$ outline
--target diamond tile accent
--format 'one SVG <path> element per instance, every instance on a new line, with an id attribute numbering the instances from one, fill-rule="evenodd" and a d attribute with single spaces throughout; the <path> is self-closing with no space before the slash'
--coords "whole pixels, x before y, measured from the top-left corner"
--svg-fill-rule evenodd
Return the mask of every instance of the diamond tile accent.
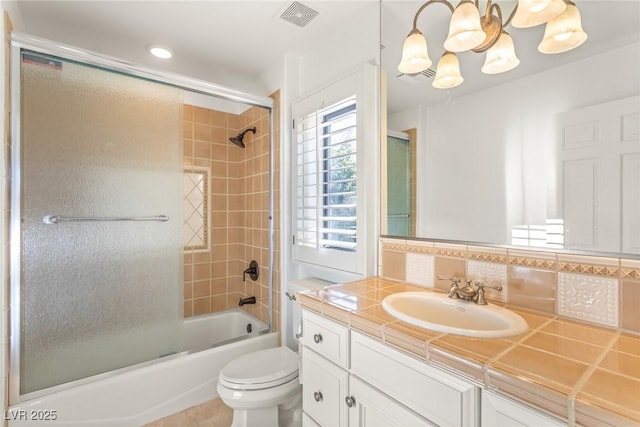
<path id="1" fill-rule="evenodd" d="M 488 262 L 476 261 L 468 261 L 467 266 L 467 277 L 472 280 L 476 281 L 478 280 L 482 281 L 489 286 L 494 286 L 501 285 L 503 289 L 502 291 L 497 291 L 490 289 L 485 289 L 485 297 L 489 299 L 505 302 L 507 301 L 508 288 L 507 285 L 507 265 Z"/>
<path id="2" fill-rule="evenodd" d="M 183 208 L 183 242 L 185 250 L 204 250 L 208 249 L 208 205 L 207 201 L 209 168 L 190 168 L 184 170 L 183 191 L 184 191 Z"/>
<path id="3" fill-rule="evenodd" d="M 585 264 L 580 264 L 560 261 L 558 264 L 558 270 L 561 271 L 573 273 L 581 273 L 607 277 L 618 277 L 619 268 L 612 266 L 608 266 Z"/>
<path id="4" fill-rule="evenodd" d="M 507 258 L 506 259 L 506 255 L 489 253 L 477 252 L 469 252 L 468 258 L 472 260 L 497 263 L 505 263 Z"/>
<path id="5" fill-rule="evenodd" d="M 408 245 L 407 243 L 406 251 L 408 252 L 420 254 L 433 254 L 434 250 L 433 246 L 426 246 L 413 244 L 409 243 Z"/>
<path id="6" fill-rule="evenodd" d="M 558 277 L 558 314 L 565 316 L 613 327 L 618 327 L 619 320 L 618 289 L 619 284 L 617 279 L 559 272 Z"/>
<path id="7" fill-rule="evenodd" d="M 508 263 L 512 265 L 542 269 L 555 270 L 556 266 L 556 261 L 547 259 L 530 258 L 509 256 L 508 259 Z"/>
<path id="8" fill-rule="evenodd" d="M 434 287 L 434 262 L 435 260 L 433 256 L 424 254 L 408 252 L 406 255 L 406 281 L 413 284 L 429 287 Z"/>
<path id="9" fill-rule="evenodd" d="M 403 241 L 403 243 L 394 243 L 390 242 L 382 241 L 382 249 L 388 250 L 399 251 L 405 251 L 406 249 L 406 245 Z"/>
<path id="10" fill-rule="evenodd" d="M 624 279 L 631 279 L 640 280 L 640 270 L 622 268 L 621 271 L 621 278 Z"/>

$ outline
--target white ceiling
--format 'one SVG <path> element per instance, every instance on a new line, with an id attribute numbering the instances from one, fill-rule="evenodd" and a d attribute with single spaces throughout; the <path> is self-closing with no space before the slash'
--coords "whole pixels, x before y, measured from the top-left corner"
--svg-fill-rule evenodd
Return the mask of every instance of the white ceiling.
<path id="1" fill-rule="evenodd" d="M 216 1 L 101 1 L 97 0 L 43 1 L 21 0 L 9 8 L 18 30 L 34 35 L 128 60 L 137 63 L 199 78 L 263 95 L 258 81 L 261 73 L 281 62 L 284 54 L 303 55 L 339 40 L 335 36 L 361 24 L 362 11 L 378 4 L 377 0 L 332 1 L 328 0 L 300 1 L 319 12 L 319 16 L 303 29 L 277 18 L 292 1 Z M 429 80 L 413 85 L 395 79 L 402 43 L 411 28 L 413 17 L 423 1 L 383 0 L 381 6 L 381 42 L 385 46 L 381 54 L 381 65 L 387 71 L 389 88 L 388 111 L 395 112 L 419 103 L 432 104 L 547 69 L 609 49 L 617 43 L 639 42 L 640 0 L 575 0 L 582 14 L 583 26 L 589 37 L 585 44 L 571 52 L 555 55 L 539 54 L 536 48 L 544 30 L 542 26 L 529 29 L 508 29 L 514 40 L 521 65 L 512 72 L 491 76 L 479 72 L 485 54 L 463 53 L 459 55 L 465 82 L 460 87 L 445 91 L 433 89 Z M 417 24 L 429 41 L 430 54 L 435 64 L 442 53 L 441 46 L 446 36 L 450 12 L 442 5 L 435 4 L 427 7 Z M 156 59 L 147 54 L 145 46 L 155 43 L 165 44 L 175 50 L 175 57 L 169 62 Z M 501 6 L 505 19 L 517 1 L 494 1 Z M 255 87 L 239 87 L 235 81 L 255 82 Z"/>
<path id="2" fill-rule="evenodd" d="M 215 0 L 201 1 L 100 1 L 90 0 L 54 1 L 29 1 L 16 2 L 18 16 L 13 18 L 19 31 L 128 60 L 132 62 L 204 79 L 220 84 L 235 87 L 234 81 L 255 79 L 266 69 L 282 62 L 283 54 L 300 55 L 318 48 L 348 26 L 357 25 L 360 11 L 378 5 L 376 0 L 344 1 L 301 1 L 306 5 L 318 11 L 319 15 L 303 28 L 297 26 L 279 18 L 280 14 L 291 4 L 293 0 L 271 1 Z M 175 57 L 168 62 L 151 57 L 144 47 L 150 44 L 163 44 L 175 51 Z"/>

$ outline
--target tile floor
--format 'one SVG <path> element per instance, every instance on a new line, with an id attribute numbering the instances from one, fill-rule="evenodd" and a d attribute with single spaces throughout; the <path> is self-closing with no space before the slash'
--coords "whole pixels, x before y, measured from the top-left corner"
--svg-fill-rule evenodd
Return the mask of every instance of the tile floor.
<path id="1" fill-rule="evenodd" d="M 230 427 L 232 420 L 232 410 L 225 405 L 219 398 L 217 398 L 183 411 L 145 425 L 144 427 Z"/>

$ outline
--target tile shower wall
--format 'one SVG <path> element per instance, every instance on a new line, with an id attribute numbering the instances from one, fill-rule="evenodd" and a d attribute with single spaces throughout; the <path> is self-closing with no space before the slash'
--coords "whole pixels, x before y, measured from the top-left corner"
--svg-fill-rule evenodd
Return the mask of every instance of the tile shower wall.
<path id="1" fill-rule="evenodd" d="M 258 304 L 241 307 L 263 321 L 268 322 L 269 232 L 269 119 L 268 110 L 253 106 L 240 115 L 206 109 L 201 107 L 184 105 L 184 167 L 205 167 L 210 169 L 210 178 L 208 204 L 210 218 L 208 226 L 209 250 L 184 250 L 184 316 L 189 316 L 216 312 L 238 307 L 239 298 L 255 296 Z M 279 92 L 271 96 L 274 100 L 274 120 L 275 159 L 279 159 Z M 255 283 L 248 277 L 243 283 L 242 274 L 252 260 L 256 260 L 260 267 L 260 277 Z M 255 126 L 257 130 L 255 134 L 248 132 L 243 139 L 247 148 L 241 148 L 229 142 L 229 137 L 235 136 L 246 128 Z M 274 271 L 274 305 L 279 301 L 279 272 Z M 274 326 L 278 330 L 279 306 L 274 306 Z M 275 181 L 274 206 L 278 207 L 279 183 Z M 279 240 L 274 242 L 274 257 L 279 257 Z M 279 212 L 275 211 L 274 223 L 277 228 L 279 222 Z M 274 178 L 278 176 L 279 164 L 275 164 Z"/>
<path id="2" fill-rule="evenodd" d="M 420 240 L 380 238 L 380 276 L 440 290 L 446 292 L 451 284 L 446 280 L 439 280 L 437 276 L 467 278 L 504 287 L 502 292 L 487 291 L 486 298 L 527 309 L 553 314 L 640 334 L 640 318 L 637 313 L 640 308 L 640 260 L 582 256 L 546 252 L 450 244 Z"/>

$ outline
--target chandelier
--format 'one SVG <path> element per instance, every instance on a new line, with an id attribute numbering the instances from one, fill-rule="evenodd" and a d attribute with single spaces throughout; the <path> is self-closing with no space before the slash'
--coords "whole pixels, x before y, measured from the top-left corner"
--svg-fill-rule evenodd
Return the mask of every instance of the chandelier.
<path id="1" fill-rule="evenodd" d="M 462 0 L 455 9 L 448 0 L 429 0 L 418 9 L 413 20 L 413 28 L 404 42 L 401 61 L 397 69 L 404 74 L 418 74 L 428 69 L 432 64 L 427 48 L 427 42 L 424 36 L 417 28 L 417 20 L 424 9 L 432 4 L 439 3 L 446 5 L 452 12 L 448 36 L 444 44 L 445 51 L 438 62 L 435 77 L 432 84 L 435 88 L 446 89 L 460 85 L 464 80 L 460 72 L 459 62 L 456 53 L 470 50 L 477 53 L 486 52 L 485 62 L 481 69 L 486 74 L 502 73 L 514 69 L 520 62 L 516 55 L 512 38 L 505 29 L 509 24 L 516 28 L 525 28 L 546 24 L 543 39 L 538 46 L 540 53 L 551 54 L 565 52 L 581 45 L 588 38 L 582 28 L 580 13 L 572 0 L 519 0 L 509 16 L 504 22 L 501 8 L 491 0 L 487 0 L 485 15 L 480 17 L 479 0 Z"/>

